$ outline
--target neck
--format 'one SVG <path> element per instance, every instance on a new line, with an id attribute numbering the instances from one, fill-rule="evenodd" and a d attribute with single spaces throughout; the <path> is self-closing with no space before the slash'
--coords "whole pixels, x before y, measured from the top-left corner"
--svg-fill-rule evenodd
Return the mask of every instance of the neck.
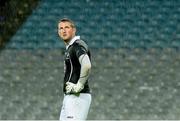
<path id="1" fill-rule="evenodd" d="M 70 38 L 71 39 L 64 40 L 65 44 L 69 44 L 71 40 L 75 37 L 75 35 Z"/>
<path id="2" fill-rule="evenodd" d="M 67 39 L 69 40 L 64 40 L 64 42 L 67 46 L 68 45 L 71 39 Z"/>

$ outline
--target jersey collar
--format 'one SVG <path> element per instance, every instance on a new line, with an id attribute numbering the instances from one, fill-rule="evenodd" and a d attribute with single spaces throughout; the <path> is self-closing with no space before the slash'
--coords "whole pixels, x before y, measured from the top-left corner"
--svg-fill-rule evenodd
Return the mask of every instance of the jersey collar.
<path id="1" fill-rule="evenodd" d="M 80 39 L 80 36 L 75 36 L 75 38 L 74 36 L 66 46 L 66 48 L 67 50 L 69 46 L 73 44 L 76 40 Z"/>

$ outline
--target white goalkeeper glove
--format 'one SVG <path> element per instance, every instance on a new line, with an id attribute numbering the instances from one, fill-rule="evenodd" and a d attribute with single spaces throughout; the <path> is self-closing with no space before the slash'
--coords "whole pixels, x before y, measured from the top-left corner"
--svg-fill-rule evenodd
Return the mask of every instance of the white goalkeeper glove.
<path id="1" fill-rule="evenodd" d="M 84 87 L 84 85 L 83 84 L 79 82 L 76 84 L 69 82 L 67 82 L 66 85 L 66 91 L 67 95 L 69 93 L 79 93 Z"/>

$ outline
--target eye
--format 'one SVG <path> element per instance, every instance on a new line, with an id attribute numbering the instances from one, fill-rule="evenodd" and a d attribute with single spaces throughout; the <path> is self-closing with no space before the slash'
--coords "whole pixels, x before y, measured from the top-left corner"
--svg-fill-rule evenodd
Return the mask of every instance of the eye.
<path id="1" fill-rule="evenodd" d="M 71 27 L 68 26 L 65 27 L 66 29 Z"/>
<path id="2" fill-rule="evenodd" d="M 61 31 L 63 28 L 63 27 L 61 27 L 57 29 L 59 30 L 57 31 Z"/>

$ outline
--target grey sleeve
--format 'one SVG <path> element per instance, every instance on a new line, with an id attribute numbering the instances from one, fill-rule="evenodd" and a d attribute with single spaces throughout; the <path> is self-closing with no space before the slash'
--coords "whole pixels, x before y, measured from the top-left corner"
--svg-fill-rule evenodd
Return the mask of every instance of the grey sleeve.
<path id="1" fill-rule="evenodd" d="M 86 84 L 85 83 L 88 78 L 90 74 L 91 68 L 91 62 L 89 56 L 87 54 L 83 54 L 79 57 L 79 61 L 81 65 L 81 68 L 80 77 L 78 81 L 79 82 L 82 84 Z"/>

